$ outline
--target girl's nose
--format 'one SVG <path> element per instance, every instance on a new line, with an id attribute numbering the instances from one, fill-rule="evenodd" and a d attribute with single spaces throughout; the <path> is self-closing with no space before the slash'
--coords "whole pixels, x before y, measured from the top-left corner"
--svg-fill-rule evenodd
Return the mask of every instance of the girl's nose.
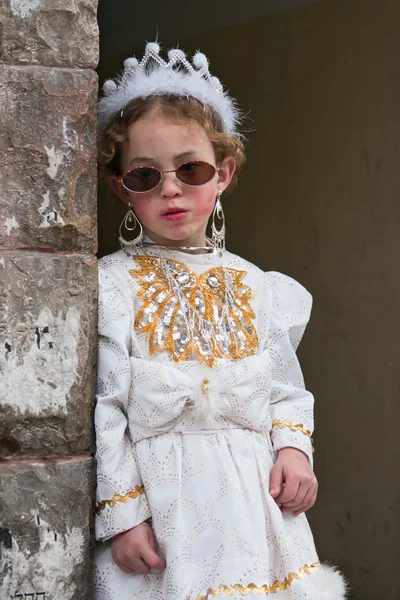
<path id="1" fill-rule="evenodd" d="M 179 196 L 182 195 L 182 185 L 176 177 L 175 173 L 163 173 L 162 178 L 160 185 L 160 192 L 161 196 L 166 198 Z"/>

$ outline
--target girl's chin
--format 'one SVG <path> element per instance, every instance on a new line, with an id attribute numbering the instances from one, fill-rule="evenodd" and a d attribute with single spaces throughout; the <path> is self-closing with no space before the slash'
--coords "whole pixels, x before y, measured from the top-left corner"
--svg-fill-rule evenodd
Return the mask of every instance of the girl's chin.
<path id="1" fill-rule="evenodd" d="M 189 245 L 205 245 L 205 233 L 191 230 L 188 228 L 181 227 L 183 228 L 172 228 L 168 231 L 153 232 L 149 229 L 145 230 L 146 235 L 156 242 L 167 244 L 186 245 L 188 240 L 194 240 Z M 195 241 L 200 243 L 194 243 Z M 201 240 L 201 243 L 198 241 Z"/>

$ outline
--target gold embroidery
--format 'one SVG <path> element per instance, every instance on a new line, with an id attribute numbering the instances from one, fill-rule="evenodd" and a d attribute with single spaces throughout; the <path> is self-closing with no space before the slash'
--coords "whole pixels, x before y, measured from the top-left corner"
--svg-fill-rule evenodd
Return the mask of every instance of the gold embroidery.
<path id="1" fill-rule="evenodd" d="M 301 580 L 304 575 L 308 575 L 312 573 L 321 566 L 320 562 L 316 562 L 311 565 L 305 565 L 299 569 L 298 573 L 289 573 L 287 577 L 282 581 L 277 580 L 270 586 L 266 585 L 266 584 L 259 587 L 254 584 L 250 584 L 246 586 L 236 584 L 232 586 L 226 585 L 222 585 L 215 589 L 209 588 L 205 595 L 198 595 L 195 600 L 206 600 L 210 597 L 217 597 L 223 593 L 228 596 L 232 596 L 236 593 L 240 593 L 241 595 L 245 596 L 251 592 L 254 592 L 259 595 L 263 593 L 268 594 L 276 593 L 278 591 L 287 590 L 294 580 Z"/>
<path id="2" fill-rule="evenodd" d="M 98 503 L 96 507 L 96 514 L 100 514 L 101 511 L 105 509 L 106 506 L 115 507 L 117 503 L 121 502 L 123 503 L 127 503 L 128 499 L 136 499 L 140 495 L 144 495 L 144 486 L 143 485 L 139 486 L 136 486 L 135 490 L 131 490 L 124 495 L 116 494 L 113 496 L 111 500 L 104 500 Z"/>
<path id="3" fill-rule="evenodd" d="M 305 428 L 303 424 L 293 424 L 292 419 L 280 420 L 276 420 L 276 419 L 272 421 L 272 428 L 277 427 L 281 429 L 285 427 L 289 427 L 293 431 L 300 431 L 304 434 L 310 437 L 310 439 L 312 446 L 312 452 L 314 452 L 313 441 L 311 437 L 311 431 Z M 271 432 L 272 434 L 272 429 Z"/>
<path id="4" fill-rule="evenodd" d="M 199 275 L 189 269 L 184 263 L 152 256 L 136 256 L 135 259 L 141 268 L 129 270 L 130 274 L 139 282 L 140 288 L 138 295 L 142 302 L 142 306 L 135 319 L 135 327 L 149 334 L 149 347 L 150 355 L 165 351 L 177 362 L 195 357 L 212 368 L 216 363 L 216 358 L 226 358 L 237 360 L 255 353 L 258 346 L 258 336 L 252 321 L 256 316 L 250 305 L 252 289 L 242 283 L 247 272 L 229 268 L 214 267 Z M 185 310 L 178 293 L 171 286 L 168 275 L 173 279 L 187 306 L 196 317 L 189 324 L 190 316 Z M 165 272 L 165 265 L 170 271 L 167 276 Z M 225 297 L 229 302 L 225 306 Z"/>

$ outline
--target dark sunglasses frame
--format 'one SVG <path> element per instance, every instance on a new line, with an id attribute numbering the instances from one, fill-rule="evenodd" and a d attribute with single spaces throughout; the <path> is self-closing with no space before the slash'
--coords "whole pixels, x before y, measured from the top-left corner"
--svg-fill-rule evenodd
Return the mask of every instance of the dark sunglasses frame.
<path id="1" fill-rule="evenodd" d="M 208 183 L 212 180 L 215 174 L 219 172 L 221 167 L 218 168 L 211 164 L 205 161 L 197 160 L 193 160 L 191 161 L 187 161 L 178 166 L 176 169 L 162 171 L 153 166 L 144 165 L 140 165 L 130 170 L 125 173 L 118 179 L 119 183 L 123 185 L 124 188 L 133 193 L 141 194 L 146 193 L 152 191 L 158 187 L 162 180 L 162 175 L 166 173 L 175 173 L 176 179 L 181 183 L 187 186 L 192 187 L 199 187 Z M 151 169 L 159 174 L 159 180 L 156 185 L 151 188 L 147 190 L 141 191 L 133 190 L 125 185 L 124 180 L 128 174 L 139 169 Z M 179 178 L 177 174 L 181 168 L 185 166 L 191 164 L 203 164 L 213 168 L 214 172 L 210 178 L 206 181 L 202 183 L 198 184 L 190 184 L 183 181 Z"/>

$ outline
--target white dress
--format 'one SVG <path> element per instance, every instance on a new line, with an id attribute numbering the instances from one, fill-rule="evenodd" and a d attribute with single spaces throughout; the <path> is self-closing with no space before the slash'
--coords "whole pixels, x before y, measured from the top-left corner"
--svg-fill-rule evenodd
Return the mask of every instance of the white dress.
<path id="1" fill-rule="evenodd" d="M 289 446 L 303 450 L 312 465 L 313 395 L 304 389 L 302 374 L 295 353 L 309 317 L 312 297 L 298 282 L 277 272 L 267 273 L 228 251 L 222 259 L 212 255 L 191 255 L 176 251 L 163 251 L 170 273 L 193 304 L 202 309 L 210 322 L 220 317 L 225 285 L 231 290 L 231 300 L 218 344 L 211 344 L 205 327 L 194 339 L 187 335 L 187 321 L 165 275 L 165 264 L 154 250 L 133 258 L 120 251 L 99 260 L 99 342 L 96 423 L 98 474 L 96 528 L 97 545 L 95 571 L 96 600 L 206 600 L 210 598 L 256 598 L 273 596 L 278 600 L 339 600 L 345 595 L 330 592 L 322 577 L 325 567 L 320 565 L 306 516 L 282 513 L 269 492 L 269 476 L 279 449 Z M 146 575 L 124 573 L 112 560 L 110 538 L 137 525 L 151 517 L 161 556 L 166 558 L 167 570 Z"/>

